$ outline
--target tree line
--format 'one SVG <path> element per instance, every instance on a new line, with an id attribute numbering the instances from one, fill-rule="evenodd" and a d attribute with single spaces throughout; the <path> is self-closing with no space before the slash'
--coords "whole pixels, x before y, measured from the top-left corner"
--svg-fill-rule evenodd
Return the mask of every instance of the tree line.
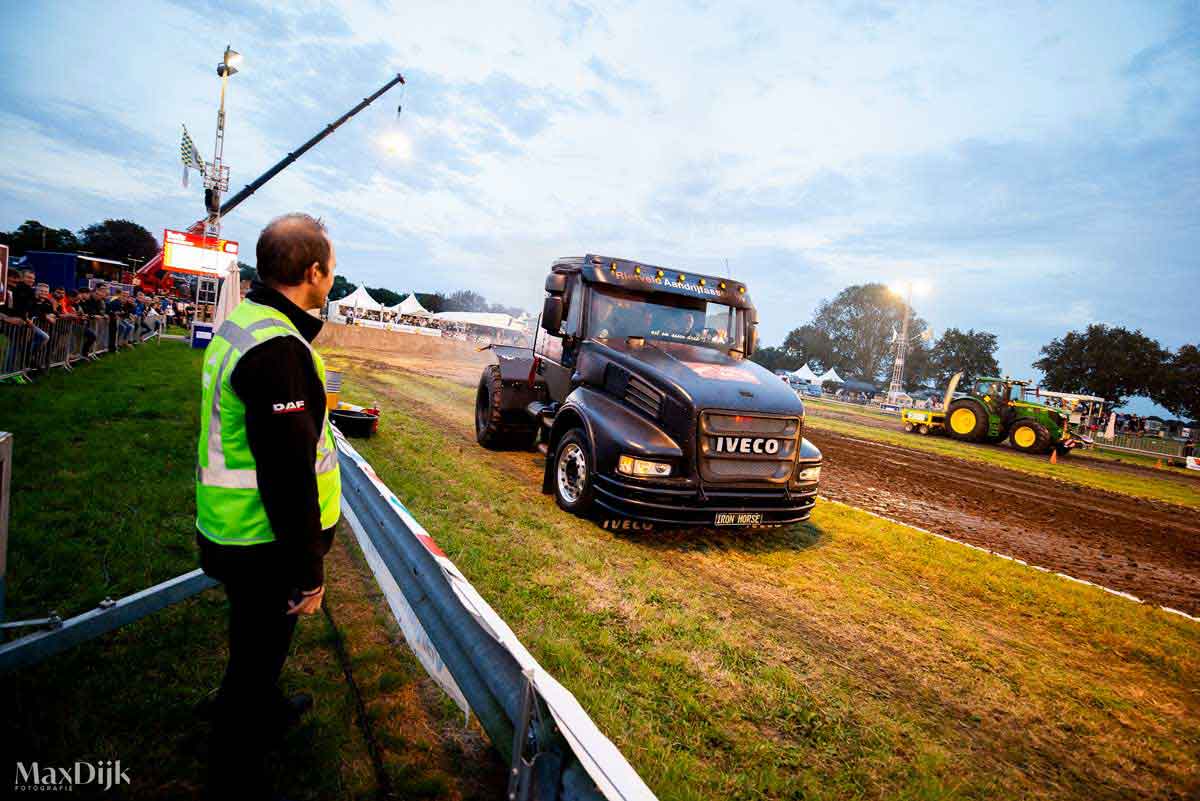
<path id="1" fill-rule="evenodd" d="M 0 244 L 10 247 L 10 257 L 19 257 L 32 250 L 87 253 L 93 256 L 141 264 L 156 256 L 161 251 L 161 244 L 151 232 L 135 222 L 121 219 L 107 219 L 74 232 L 65 228 L 51 228 L 35 220 L 27 220 L 12 231 L 0 231 Z M 417 293 L 417 298 L 426 309 L 433 313 L 448 311 L 495 312 L 518 316 L 524 313 L 522 309 L 490 302 L 481 294 L 468 290 L 449 293 Z M 387 288 L 367 286 L 366 290 L 380 303 L 390 306 L 399 303 L 406 295 Z M 336 300 L 353 292 L 358 286 L 337 274 L 329 299 Z M 258 274 L 252 265 L 239 261 L 242 279 L 255 280 Z"/>
<path id="2" fill-rule="evenodd" d="M 1178 416 L 1200 420 L 1200 352 L 1196 345 L 1185 345 L 1173 352 L 1139 330 L 1131 331 L 1122 327 L 1092 324 L 1083 331 L 1072 331 L 1040 348 L 1041 358 L 1032 365 L 1044 373 L 1043 386 L 1050 390 L 1101 396 L 1119 405 L 1131 396 L 1146 396 Z M 794 370 L 807 363 L 818 373 L 833 367 L 844 378 L 854 379 L 883 388 L 890 382 L 895 340 L 904 325 L 905 301 L 880 283 L 849 286 L 833 298 L 821 301 L 811 321 L 790 331 L 781 345 L 759 348 L 752 358 L 767 368 Z M 998 346 L 997 335 L 986 331 L 947 329 L 936 339 L 929 335 L 927 323 L 913 309 L 909 324 L 910 342 L 906 357 L 905 384 L 910 389 L 944 387 L 955 372 L 963 371 L 965 384 L 980 376 L 999 375 L 1000 369 L 995 357 Z"/>
<path id="3" fill-rule="evenodd" d="M 161 249 L 158 239 L 141 225 L 125 219 L 107 219 L 74 232 L 65 228 L 52 229 L 35 220 L 27 220 L 14 230 L 6 232 L 0 231 L 0 244 L 9 246 L 11 257 L 19 257 L 29 251 L 40 250 L 63 252 L 81 252 L 97 257 L 124 261 L 133 260 L 143 263 L 157 255 Z"/>

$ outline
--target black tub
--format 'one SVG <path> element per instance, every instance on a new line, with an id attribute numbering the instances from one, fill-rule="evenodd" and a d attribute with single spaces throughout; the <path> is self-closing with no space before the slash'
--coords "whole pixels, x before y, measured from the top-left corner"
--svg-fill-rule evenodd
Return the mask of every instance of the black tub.
<path id="1" fill-rule="evenodd" d="M 332 421 L 345 436 L 352 437 L 368 438 L 377 430 L 378 416 L 364 412 L 347 410 L 332 410 L 329 415 Z"/>

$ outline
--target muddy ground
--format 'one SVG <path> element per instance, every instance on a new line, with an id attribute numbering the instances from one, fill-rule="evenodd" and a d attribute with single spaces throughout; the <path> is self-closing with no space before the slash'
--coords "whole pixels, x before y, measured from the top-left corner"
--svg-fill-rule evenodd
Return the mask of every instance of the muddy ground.
<path id="1" fill-rule="evenodd" d="M 1156 480 L 1165 481 L 1181 486 L 1194 487 L 1200 486 L 1200 473 L 1178 469 L 1162 469 L 1130 460 L 1124 461 L 1119 456 L 1113 459 L 1096 457 L 1076 450 L 1067 457 L 1089 468 L 1110 472 L 1152 477 Z M 806 405 L 806 416 L 828 419 L 896 432 L 903 431 L 899 418 L 885 419 L 810 403 Z M 1032 460 L 1043 460 L 1044 456 L 1020 453 L 1010 449 L 1013 455 Z M 995 447 L 1008 448 L 1005 442 Z"/>
<path id="2" fill-rule="evenodd" d="M 1200 614 L 1200 513 L 1195 509 L 1044 479 L 1007 469 L 810 428 L 806 435 L 820 447 L 825 457 L 821 492 L 825 497 L 1038 565 L 1195 615 Z M 472 387 L 489 355 L 465 346 L 441 347 L 412 335 L 390 334 L 386 339 L 356 340 L 353 335 L 337 340 L 336 348 L 372 365 L 444 378 Z M 1088 466 L 1143 470 L 1139 467 L 1092 460 Z M 1164 474 L 1163 480 L 1190 480 Z"/>
<path id="3" fill-rule="evenodd" d="M 1200 615 L 1200 512 L 1170 504 L 1058 482 L 1045 481 L 1023 473 L 911 449 L 810 429 L 807 436 L 822 449 L 825 459 L 821 485 L 824 496 L 938 533 L 1137 596 L 1145 600 Z"/>

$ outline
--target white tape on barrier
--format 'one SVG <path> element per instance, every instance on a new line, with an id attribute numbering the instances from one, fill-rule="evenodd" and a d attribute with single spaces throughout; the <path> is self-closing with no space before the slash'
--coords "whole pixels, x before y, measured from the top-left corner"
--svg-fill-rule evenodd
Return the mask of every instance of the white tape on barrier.
<path id="1" fill-rule="evenodd" d="M 606 799 L 613 801 L 656 801 L 656 797 L 616 747 L 598 728 L 573 695 L 542 668 L 506 624 L 439 548 L 433 538 L 378 476 L 367 461 L 339 434 L 337 440 L 339 449 L 353 460 L 405 523 L 407 528 L 435 559 L 465 609 L 513 656 L 542 698 L 573 752 Z M 391 585 L 419 634 L 416 638 L 430 653 L 430 663 L 445 667 L 393 579 Z M 368 540 L 351 512 L 347 516 L 361 543 Z M 381 572 L 391 578 L 373 546 L 369 547 L 381 569 L 373 570 L 378 578 Z M 414 646 L 420 660 L 440 686 L 446 686 Z M 447 672 L 446 676 L 460 697 L 462 693 Z M 412 646 L 414 640 L 405 628 L 406 637 Z M 393 604 L 388 589 L 384 587 L 385 594 Z M 369 564 L 372 558 L 364 547 Z M 343 498 L 343 511 L 349 508 Z M 393 606 L 398 622 L 401 616 Z M 460 705 L 465 709 L 465 699 Z"/>
<path id="2" fill-rule="evenodd" d="M 1190 456 L 1186 458 L 1186 465 L 1187 469 L 1196 470 L 1200 471 L 1200 458 L 1196 457 Z"/>

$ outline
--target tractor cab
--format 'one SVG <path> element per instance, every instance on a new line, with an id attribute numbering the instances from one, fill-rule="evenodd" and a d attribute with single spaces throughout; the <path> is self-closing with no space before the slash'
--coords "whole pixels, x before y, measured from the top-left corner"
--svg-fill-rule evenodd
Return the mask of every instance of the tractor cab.
<path id="1" fill-rule="evenodd" d="M 976 380 L 974 394 L 994 405 L 997 411 L 1004 406 L 1023 400 L 1025 388 L 1031 382 L 1009 378 L 985 377 Z"/>

